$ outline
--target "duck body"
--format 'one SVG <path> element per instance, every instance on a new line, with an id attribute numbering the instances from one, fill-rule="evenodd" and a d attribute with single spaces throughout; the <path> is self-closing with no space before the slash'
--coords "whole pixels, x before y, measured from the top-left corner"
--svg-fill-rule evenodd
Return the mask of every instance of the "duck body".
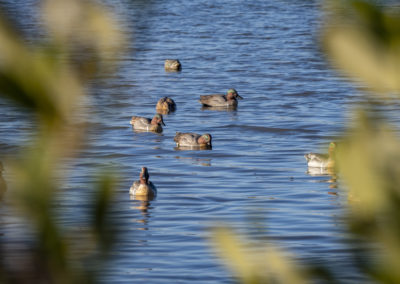
<path id="1" fill-rule="evenodd" d="M 180 71 L 182 67 L 182 66 L 179 60 L 177 59 L 167 59 L 166 61 L 165 59 L 164 67 L 166 71 Z"/>
<path id="2" fill-rule="evenodd" d="M 167 114 L 176 110 L 176 105 L 172 98 L 166 97 L 164 97 L 158 100 L 156 107 L 156 110 L 158 113 Z"/>
<path id="3" fill-rule="evenodd" d="M 335 154 L 336 144 L 335 142 L 331 142 L 329 146 L 328 153 L 329 154 L 309 153 L 304 155 L 305 158 L 307 162 L 308 167 L 311 168 L 334 168 L 335 166 L 335 157 L 334 159 Z"/>
<path id="4" fill-rule="evenodd" d="M 201 95 L 199 101 L 203 106 L 208 107 L 224 107 L 233 108 L 237 107 L 238 103 L 237 98 L 242 99 L 243 99 L 237 92 L 235 89 L 229 89 L 227 93 L 228 94 L 219 94 L 205 95 Z"/>
<path id="5" fill-rule="evenodd" d="M 305 154 L 304 156 L 306 159 L 308 167 L 315 168 L 333 168 L 334 166 L 334 160 L 327 154 L 311 153 L 307 153 L 309 154 Z"/>
<path id="6" fill-rule="evenodd" d="M 136 182 L 135 180 L 130 188 L 129 193 L 129 194 L 135 196 L 144 196 L 155 197 L 157 194 L 157 190 L 153 183 L 149 181 L 148 184 L 142 184 L 138 179 Z"/>
<path id="7" fill-rule="evenodd" d="M 139 176 L 139 180 L 133 182 L 132 186 L 130 187 L 129 194 L 134 197 L 137 196 L 154 198 L 157 194 L 157 190 L 153 183 L 149 180 L 149 175 L 148 170 L 146 167 L 142 167 L 142 169 Z"/>
<path id="8" fill-rule="evenodd" d="M 211 139 L 212 139 L 210 134 L 205 134 L 201 135 L 196 133 L 186 133 L 176 132 L 174 139 L 175 142 L 178 147 L 205 147 L 210 148 L 211 146 Z"/>
<path id="9" fill-rule="evenodd" d="M 157 114 L 151 119 L 147 118 L 138 116 L 132 116 L 130 123 L 135 130 L 142 131 L 149 131 L 153 132 L 160 133 L 163 131 L 161 124 L 165 125 L 161 114 Z"/>

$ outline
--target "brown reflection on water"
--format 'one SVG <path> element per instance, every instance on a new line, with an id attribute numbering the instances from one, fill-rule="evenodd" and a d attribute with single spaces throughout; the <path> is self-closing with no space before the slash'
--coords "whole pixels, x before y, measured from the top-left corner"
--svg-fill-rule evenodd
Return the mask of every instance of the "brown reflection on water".
<path id="1" fill-rule="evenodd" d="M 337 187 L 337 180 L 338 178 L 336 172 L 333 168 L 324 168 L 308 167 L 307 171 L 306 173 L 311 176 L 318 177 L 326 177 L 330 179 L 323 180 L 320 182 L 325 182 L 330 184 L 329 187 L 331 189 L 336 189 Z M 337 193 L 333 194 L 336 195 L 337 195 Z M 329 193 L 332 194 L 334 193 Z"/>
<path id="2" fill-rule="evenodd" d="M 173 150 L 180 151 L 197 150 L 212 150 L 212 146 L 177 146 L 173 148 L 175 149 Z"/>
<path id="3" fill-rule="evenodd" d="M 134 206 L 131 207 L 132 209 L 140 211 L 142 218 L 135 219 L 134 222 L 141 224 L 144 226 L 136 228 L 139 230 L 148 230 L 149 210 L 151 203 L 150 201 L 154 200 L 154 196 L 140 196 L 130 195 L 130 200 L 134 201 L 135 202 Z"/>

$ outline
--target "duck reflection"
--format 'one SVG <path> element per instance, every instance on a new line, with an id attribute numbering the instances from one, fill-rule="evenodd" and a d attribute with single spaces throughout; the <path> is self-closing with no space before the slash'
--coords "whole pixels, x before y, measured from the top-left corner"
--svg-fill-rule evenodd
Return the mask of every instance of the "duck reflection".
<path id="1" fill-rule="evenodd" d="M 220 107 L 214 107 L 206 106 L 202 106 L 201 109 L 203 111 L 207 110 L 214 111 L 220 111 L 233 112 L 237 111 L 237 106 Z"/>
<path id="2" fill-rule="evenodd" d="M 133 208 L 137 209 L 143 212 L 143 213 L 147 213 L 150 205 L 151 205 L 151 201 L 152 201 L 156 198 L 153 196 L 148 196 L 134 195 L 130 195 L 130 200 L 134 200 L 137 201 L 137 202 Z"/>
<path id="3" fill-rule="evenodd" d="M 174 147 L 174 150 L 178 151 L 182 151 L 197 150 L 212 150 L 212 146 L 178 146 Z"/>
<path id="4" fill-rule="evenodd" d="M 207 167 L 211 166 L 211 159 L 205 158 L 204 159 L 200 158 L 188 157 L 175 156 L 175 158 L 184 162 L 186 162 L 186 161 L 190 164 L 194 164 L 203 166 L 207 166 Z"/>
<path id="5" fill-rule="evenodd" d="M 333 189 L 336 188 L 337 188 L 337 180 L 338 178 L 336 172 L 334 168 L 322 168 L 312 167 L 308 167 L 306 174 L 307 174 L 314 177 L 327 177 L 328 179 L 323 180 L 320 182 L 325 182 L 330 184 L 329 188 Z"/>
<path id="6" fill-rule="evenodd" d="M 155 197 L 143 196 L 135 196 L 131 195 L 129 200 L 133 200 L 136 204 L 132 207 L 132 209 L 139 210 L 142 216 L 142 218 L 136 219 L 134 222 L 139 223 L 144 225 L 142 226 L 137 229 L 142 230 L 148 230 L 148 222 L 150 215 L 149 209 L 150 209 L 151 202 L 154 198 Z"/>

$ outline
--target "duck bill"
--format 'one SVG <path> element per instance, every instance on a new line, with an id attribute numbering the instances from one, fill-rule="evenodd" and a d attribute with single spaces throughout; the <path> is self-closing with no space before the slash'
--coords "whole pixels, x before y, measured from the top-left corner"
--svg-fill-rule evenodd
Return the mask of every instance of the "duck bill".
<path id="1" fill-rule="evenodd" d="M 160 122 L 163 124 L 161 125 L 166 126 L 164 122 L 162 121 Z"/>
<path id="2" fill-rule="evenodd" d="M 243 99 L 243 97 L 241 97 L 238 93 L 237 96 L 239 99 Z"/>

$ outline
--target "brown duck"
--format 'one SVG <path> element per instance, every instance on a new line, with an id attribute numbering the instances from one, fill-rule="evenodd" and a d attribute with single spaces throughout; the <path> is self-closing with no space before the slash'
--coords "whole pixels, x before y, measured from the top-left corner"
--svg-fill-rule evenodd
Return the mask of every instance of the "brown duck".
<path id="1" fill-rule="evenodd" d="M 160 133 L 163 131 L 161 124 L 165 126 L 164 122 L 163 121 L 163 117 L 161 114 L 157 113 L 152 119 L 136 116 L 132 116 L 130 123 L 133 127 L 135 130 L 142 131 L 148 131 Z"/>
<path id="2" fill-rule="evenodd" d="M 194 147 L 211 148 L 212 144 L 211 142 L 212 138 L 210 134 L 202 134 L 202 135 L 195 133 L 186 133 L 176 132 L 174 139 L 175 142 L 178 147 Z"/>
<path id="3" fill-rule="evenodd" d="M 156 196 L 157 192 L 157 190 L 153 183 L 149 180 L 149 175 L 147 167 L 142 167 L 139 177 L 139 180 L 133 182 L 129 192 L 131 196 L 147 196 L 152 198 Z"/>
<path id="4" fill-rule="evenodd" d="M 176 105 L 174 101 L 170 98 L 168 97 L 164 97 L 158 100 L 156 107 L 156 110 L 158 113 L 167 114 L 176 110 Z"/>
<path id="5" fill-rule="evenodd" d="M 199 101 L 203 106 L 208 107 L 237 107 L 238 103 L 237 99 L 243 99 L 237 92 L 235 89 L 229 89 L 225 95 L 223 94 L 201 95 Z"/>
<path id="6" fill-rule="evenodd" d="M 177 59 L 167 59 L 166 61 L 165 59 L 164 67 L 166 71 L 180 71 L 182 67 L 182 66 L 179 60 Z"/>

